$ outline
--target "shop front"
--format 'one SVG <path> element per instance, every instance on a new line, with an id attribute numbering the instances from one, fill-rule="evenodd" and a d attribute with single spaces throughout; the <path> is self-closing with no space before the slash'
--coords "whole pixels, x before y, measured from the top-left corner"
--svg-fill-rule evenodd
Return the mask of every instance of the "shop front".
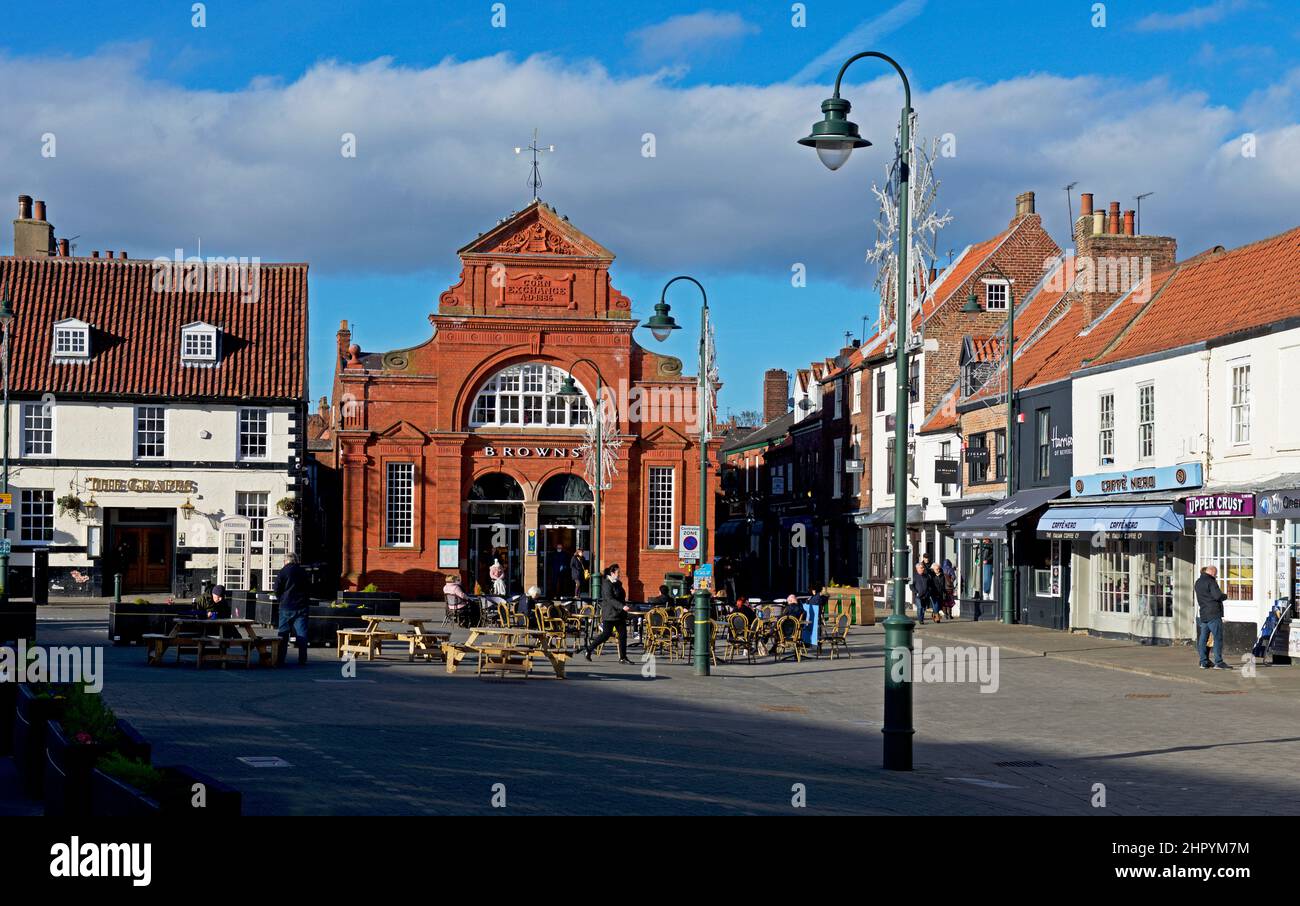
<path id="1" fill-rule="evenodd" d="M 1044 542 L 1070 542 L 1071 594 L 1070 625 L 1100 636 L 1164 643 L 1192 638 L 1195 631 L 1195 609 L 1193 597 L 1195 542 L 1185 523 L 1184 498 L 1202 485 L 1202 466 L 1198 463 L 1184 463 L 1171 466 L 1080 476 L 1073 479 L 1070 500 L 1049 507 L 1037 522 L 1037 537 Z"/>
<path id="2" fill-rule="evenodd" d="M 1004 545 L 991 537 L 959 535 L 956 529 L 959 525 L 970 520 L 998 502 L 999 498 L 965 498 L 960 501 L 946 504 L 948 523 L 956 548 L 955 564 L 958 575 L 958 592 L 954 613 L 963 616 L 974 616 L 978 605 L 982 618 L 993 618 L 990 602 L 1002 595 L 995 579 L 1000 573 Z"/>

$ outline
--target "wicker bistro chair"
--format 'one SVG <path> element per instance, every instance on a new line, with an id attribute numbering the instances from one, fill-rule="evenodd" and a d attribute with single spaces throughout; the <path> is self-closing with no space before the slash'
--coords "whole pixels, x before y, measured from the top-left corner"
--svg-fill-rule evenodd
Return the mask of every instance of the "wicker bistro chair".
<path id="1" fill-rule="evenodd" d="M 643 648 L 647 653 L 658 655 L 662 654 L 671 658 L 675 655 L 676 647 L 673 636 L 673 631 L 666 611 L 662 608 L 653 608 L 645 615 L 641 633 Z"/>
<path id="2" fill-rule="evenodd" d="M 734 612 L 727 616 L 727 643 L 724 653 L 724 659 L 730 661 L 738 654 L 744 653 L 749 663 L 753 662 L 754 645 L 752 643 L 752 636 L 748 618 L 744 613 Z"/>
<path id="3" fill-rule="evenodd" d="M 488 627 L 500 625 L 501 611 L 502 606 L 509 607 L 504 598 L 493 595 L 484 595 L 481 599 L 480 621 L 479 626 Z"/>
<path id="4" fill-rule="evenodd" d="M 772 647 L 772 652 L 775 660 L 779 659 L 783 652 L 793 652 L 797 662 L 801 661 L 801 656 L 807 653 L 806 647 L 802 639 L 802 621 L 792 616 L 783 616 L 776 621 Z"/>
<path id="5" fill-rule="evenodd" d="M 824 626 L 818 640 L 817 650 L 820 658 L 822 645 L 830 644 L 830 658 L 835 659 L 838 651 L 842 649 L 850 659 L 852 654 L 847 645 L 847 633 L 850 623 L 849 614 L 841 612 L 834 617 L 833 623 Z"/>

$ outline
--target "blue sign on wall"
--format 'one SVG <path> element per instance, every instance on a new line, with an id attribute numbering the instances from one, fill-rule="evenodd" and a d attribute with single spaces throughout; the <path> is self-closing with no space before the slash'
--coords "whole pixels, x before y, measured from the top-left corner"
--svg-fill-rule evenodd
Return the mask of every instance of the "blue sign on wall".
<path id="1" fill-rule="evenodd" d="M 1200 487 L 1203 483 L 1202 463 L 1192 462 L 1163 467 L 1143 468 L 1126 471 L 1073 476 L 1071 482 L 1071 497 L 1135 493 Z"/>

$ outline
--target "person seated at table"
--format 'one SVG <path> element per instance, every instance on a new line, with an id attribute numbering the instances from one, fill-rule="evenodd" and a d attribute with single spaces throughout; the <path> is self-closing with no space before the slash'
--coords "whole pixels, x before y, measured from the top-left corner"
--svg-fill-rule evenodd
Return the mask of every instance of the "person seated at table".
<path id="1" fill-rule="evenodd" d="M 526 594 L 518 596 L 515 600 L 515 612 L 523 617 L 525 626 L 531 627 L 533 610 L 537 606 L 541 593 L 540 588 L 535 585 L 528 588 Z"/>
<path id="2" fill-rule="evenodd" d="M 781 616 L 792 616 L 798 619 L 803 620 L 805 613 L 802 604 L 794 594 L 789 594 L 781 611 Z"/>
<path id="3" fill-rule="evenodd" d="M 673 606 L 676 602 L 670 592 L 669 587 L 662 584 L 659 588 L 659 594 L 649 599 L 646 603 L 652 607 L 667 606 Z"/>
<path id="4" fill-rule="evenodd" d="M 216 612 L 218 618 L 226 618 L 230 617 L 230 603 L 227 599 L 226 590 L 223 585 L 218 584 L 213 586 L 209 592 L 209 603 L 208 610 Z"/>
<path id="5" fill-rule="evenodd" d="M 446 609 L 458 625 L 468 625 L 465 619 L 469 614 L 469 600 L 460 582 L 458 574 L 449 572 L 443 590 Z"/>
<path id="6" fill-rule="evenodd" d="M 734 606 L 734 612 L 743 613 L 751 623 L 758 617 L 757 612 L 747 599 L 739 599 Z"/>

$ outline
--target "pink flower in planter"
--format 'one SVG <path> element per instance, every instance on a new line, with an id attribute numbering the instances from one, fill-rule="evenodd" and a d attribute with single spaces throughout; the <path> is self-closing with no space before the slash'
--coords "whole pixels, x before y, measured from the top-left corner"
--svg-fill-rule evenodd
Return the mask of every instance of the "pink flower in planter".
<path id="1" fill-rule="evenodd" d="M 83 745 L 87 745 L 94 744 L 95 740 L 89 733 L 82 732 L 75 734 L 73 740 L 76 744 Z"/>

